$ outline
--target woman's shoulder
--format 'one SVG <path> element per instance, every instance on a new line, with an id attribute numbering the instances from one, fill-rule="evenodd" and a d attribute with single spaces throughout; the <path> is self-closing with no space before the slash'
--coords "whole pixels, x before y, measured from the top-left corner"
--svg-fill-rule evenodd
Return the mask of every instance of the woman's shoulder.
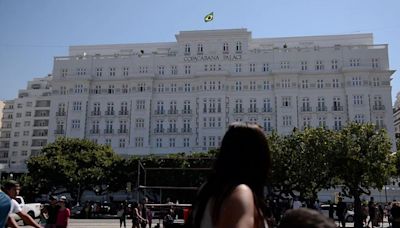
<path id="1" fill-rule="evenodd" d="M 253 210 L 254 206 L 254 198 L 253 193 L 250 187 L 244 184 L 241 184 L 236 186 L 233 190 L 230 195 L 227 196 L 223 203 L 226 207 L 234 209 L 238 211 L 238 212 L 242 211 L 243 212 L 249 212 Z"/>

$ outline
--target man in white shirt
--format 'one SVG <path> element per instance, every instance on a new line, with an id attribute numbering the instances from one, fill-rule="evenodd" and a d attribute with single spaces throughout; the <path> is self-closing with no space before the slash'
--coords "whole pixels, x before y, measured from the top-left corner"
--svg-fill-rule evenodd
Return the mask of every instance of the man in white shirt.
<path id="1" fill-rule="evenodd" d="M 32 226 L 36 228 L 41 228 L 41 226 L 30 216 L 24 212 L 22 210 L 20 206 L 16 200 L 15 199 L 18 194 L 19 194 L 20 188 L 19 184 L 15 181 L 11 180 L 8 180 L 2 187 L 2 191 L 3 191 L 12 199 L 11 202 L 11 206 L 10 213 L 15 213 L 20 216 L 23 221 L 27 224 Z"/>

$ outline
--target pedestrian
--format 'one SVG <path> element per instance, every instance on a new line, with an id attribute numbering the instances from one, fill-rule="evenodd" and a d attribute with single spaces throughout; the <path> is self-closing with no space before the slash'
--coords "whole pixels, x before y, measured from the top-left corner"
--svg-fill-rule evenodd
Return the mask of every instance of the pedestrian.
<path id="1" fill-rule="evenodd" d="M 65 196 L 61 196 L 58 202 L 58 204 L 60 207 L 57 214 L 56 224 L 56 228 L 67 228 L 68 226 L 68 221 L 70 217 L 71 213 L 69 208 L 66 207 L 66 198 Z"/>
<path id="2" fill-rule="evenodd" d="M 190 225 L 195 228 L 204 227 L 268 227 L 262 212 L 265 210 L 264 197 L 264 186 L 271 168 L 271 155 L 266 137 L 261 127 L 255 124 L 241 123 L 237 122 L 230 125 L 224 136 L 211 173 L 208 179 L 202 186 L 199 191 L 191 218 Z"/>
<path id="3" fill-rule="evenodd" d="M 45 228 L 56 228 L 56 224 L 57 220 L 58 212 L 60 208 L 60 205 L 58 205 L 58 197 L 53 195 L 52 194 L 49 198 L 49 205 L 46 205 L 43 210 L 43 214 L 47 214 L 47 219 L 46 223 Z"/>
<path id="4" fill-rule="evenodd" d="M 329 218 L 333 220 L 334 218 L 334 212 L 335 210 L 333 202 L 332 203 L 329 199 L 328 204 L 329 202 Z"/>
<path id="5" fill-rule="evenodd" d="M 367 225 L 368 227 L 370 222 L 371 222 L 372 228 L 375 224 L 376 226 L 376 213 L 377 213 L 375 205 L 374 198 L 372 197 L 370 197 L 370 201 L 368 203 L 368 207 L 369 219 Z"/>
<path id="6" fill-rule="evenodd" d="M 6 195 L 6 194 L 1 191 L 0 192 L 0 227 L 2 228 L 6 225 L 8 220 L 11 207 L 11 198 Z"/>
<path id="7" fill-rule="evenodd" d="M 319 200 L 317 199 L 316 198 L 314 205 L 315 210 L 316 210 L 321 213 L 322 213 L 321 209 L 321 205 Z"/>
<path id="8" fill-rule="evenodd" d="M 146 227 L 149 222 L 148 213 L 148 209 L 146 204 L 148 203 L 148 198 L 146 197 L 144 197 L 143 201 L 140 205 L 141 216 L 146 219 L 146 221 L 141 223 L 141 228 L 146 228 Z"/>
<path id="9" fill-rule="evenodd" d="M 306 208 L 298 208 L 300 209 L 295 209 L 289 210 L 285 213 L 278 227 L 279 228 L 335 228 L 336 224 L 331 220 L 327 218 L 323 215 L 317 211 Z"/>
<path id="10" fill-rule="evenodd" d="M 19 194 L 20 188 L 20 187 L 19 183 L 13 180 L 8 180 L 2 187 L 2 191 L 7 194 L 8 197 L 11 198 L 11 202 L 10 200 L 11 206 L 10 213 L 16 213 L 24 222 L 25 223 L 34 227 L 39 228 L 41 227 L 34 219 L 25 212 L 22 209 L 18 203 L 15 199 Z M 12 223 L 12 219 L 10 222 Z"/>
<path id="11" fill-rule="evenodd" d="M 368 214 L 368 207 L 366 202 L 365 201 L 362 205 L 362 217 L 364 226 L 367 226 L 368 222 L 367 224 Z"/>
<path id="12" fill-rule="evenodd" d="M 400 207 L 399 202 L 393 202 L 392 204 L 391 211 L 390 211 L 392 219 L 391 218 L 392 224 L 392 228 L 400 228 Z"/>
<path id="13" fill-rule="evenodd" d="M 140 228 L 140 224 L 144 222 L 146 220 L 140 214 L 139 206 L 137 202 L 133 202 L 132 205 L 132 228 Z"/>
<path id="14" fill-rule="evenodd" d="M 123 223 L 124 227 L 125 228 L 126 228 L 126 215 L 125 206 L 122 202 L 119 208 L 117 214 L 118 219 L 119 217 L 120 224 L 120 228 L 121 228 Z"/>
<path id="15" fill-rule="evenodd" d="M 338 218 L 339 226 L 338 226 L 339 228 L 341 224 L 343 228 L 344 227 L 346 226 L 345 215 L 347 211 L 347 207 L 345 202 L 343 202 L 343 198 L 341 197 L 338 198 L 338 203 L 336 209 L 336 214 Z"/>

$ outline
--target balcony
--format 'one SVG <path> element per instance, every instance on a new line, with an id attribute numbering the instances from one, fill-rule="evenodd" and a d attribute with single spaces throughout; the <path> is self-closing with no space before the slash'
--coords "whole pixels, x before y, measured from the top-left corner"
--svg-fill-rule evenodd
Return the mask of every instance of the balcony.
<path id="1" fill-rule="evenodd" d="M 105 110 L 105 115 L 108 116 L 114 115 L 114 111 L 112 110 L 107 110 L 106 112 Z"/>
<path id="2" fill-rule="evenodd" d="M 168 109 L 168 114 L 170 115 L 174 115 L 178 114 L 178 110 L 174 109 L 170 109 L 169 111 Z"/>
<path id="3" fill-rule="evenodd" d="M 332 106 L 332 111 L 343 111 L 343 106 L 335 105 L 337 106 Z"/>
<path id="4" fill-rule="evenodd" d="M 302 106 L 301 108 L 301 112 L 312 112 L 312 108 L 308 106 Z"/>
<path id="5" fill-rule="evenodd" d="M 98 110 L 94 110 L 96 111 L 92 111 L 91 114 L 93 116 L 100 116 L 101 114 L 102 113 Z"/>
<path id="6" fill-rule="evenodd" d="M 234 113 L 243 113 L 243 108 L 235 108 L 234 111 Z"/>
<path id="7" fill-rule="evenodd" d="M 272 112 L 272 108 L 270 107 L 265 107 L 261 110 L 264 112 Z"/>
<path id="8" fill-rule="evenodd" d="M 128 111 L 126 110 L 120 110 L 119 113 L 119 115 L 124 116 L 128 115 Z"/>
<path id="9" fill-rule="evenodd" d="M 4 138 L 8 139 L 6 138 L 11 138 L 11 136 L 9 135 L 4 135 L 0 136 L 0 138 L 4 139 Z"/>
<path id="10" fill-rule="evenodd" d="M 326 112 L 327 111 L 327 107 L 325 106 L 317 106 L 317 111 L 320 112 Z"/>
<path id="11" fill-rule="evenodd" d="M 182 109 L 182 114 L 192 114 L 192 110 L 188 109 L 184 109 L 183 111 Z"/>
<path id="12" fill-rule="evenodd" d="M 113 132 L 113 129 L 105 129 L 104 132 L 104 134 L 113 134 L 114 130 Z"/>
<path id="13" fill-rule="evenodd" d="M 56 116 L 66 116 L 66 112 L 64 111 L 58 111 L 60 112 L 56 112 Z"/>
<path id="14" fill-rule="evenodd" d="M 248 113 L 257 113 L 258 112 L 258 108 L 252 107 L 248 109 Z"/>
<path id="15" fill-rule="evenodd" d="M 168 128 L 167 131 L 167 133 L 177 133 L 178 132 L 177 128 Z"/>
<path id="16" fill-rule="evenodd" d="M 158 134 L 163 133 L 166 131 L 162 128 L 155 128 L 154 131 L 154 133 Z"/>
<path id="17" fill-rule="evenodd" d="M 183 133 L 191 133 L 192 132 L 192 128 L 182 128 L 181 131 Z"/>
<path id="18" fill-rule="evenodd" d="M 124 128 L 122 129 L 118 129 L 118 133 L 121 134 L 127 134 L 128 133 L 128 129 Z"/>
<path id="19" fill-rule="evenodd" d="M 159 110 L 155 110 L 154 113 L 156 115 L 163 115 L 165 113 L 163 109 Z"/>
<path id="20" fill-rule="evenodd" d="M 99 134 L 99 129 L 91 129 L 90 132 L 90 134 Z"/>
<path id="21" fill-rule="evenodd" d="M 65 130 L 63 129 L 58 129 L 54 131 L 54 134 L 57 134 L 55 135 L 60 134 L 65 134 Z"/>
<path id="22" fill-rule="evenodd" d="M 385 106 L 383 105 L 373 105 L 373 109 L 374 111 L 378 111 L 385 110 Z"/>

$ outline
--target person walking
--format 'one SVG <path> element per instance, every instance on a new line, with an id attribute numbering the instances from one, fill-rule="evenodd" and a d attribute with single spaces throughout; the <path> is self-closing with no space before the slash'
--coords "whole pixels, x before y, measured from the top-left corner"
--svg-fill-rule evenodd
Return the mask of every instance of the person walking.
<path id="1" fill-rule="evenodd" d="M 43 210 L 43 214 L 47 214 L 47 219 L 46 223 L 45 228 L 56 228 L 56 224 L 57 220 L 58 212 L 60 208 L 60 205 L 58 205 L 58 197 L 56 196 L 51 195 L 49 198 L 49 205 L 46 205 Z"/>
<path id="2" fill-rule="evenodd" d="M 140 228 L 140 224 L 147 220 L 140 215 L 139 206 L 137 202 L 133 202 L 132 205 L 132 228 Z"/>
<path id="3" fill-rule="evenodd" d="M 338 225 L 339 228 L 341 224 L 343 228 L 344 227 L 346 226 L 345 215 L 347 211 L 347 207 L 346 203 L 342 201 L 343 199 L 344 198 L 340 197 L 338 198 L 338 202 L 336 210 L 336 214 L 338 218 L 339 223 L 339 227 Z"/>
<path id="4" fill-rule="evenodd" d="M 67 228 L 68 226 L 68 222 L 71 215 L 70 209 L 66 207 L 66 198 L 65 196 L 61 196 L 58 202 L 58 204 L 60 207 L 57 214 L 56 224 L 56 228 Z"/>
<path id="5" fill-rule="evenodd" d="M 254 124 L 235 122 L 229 126 L 223 138 L 219 152 L 216 157 L 212 172 L 208 179 L 202 186 L 199 191 L 189 223 L 193 228 L 214 227 L 224 228 L 233 227 L 267 227 L 263 213 L 265 211 L 264 194 L 263 196 L 264 186 L 271 168 L 271 155 L 266 137 L 261 127 Z"/>
<path id="6" fill-rule="evenodd" d="M 117 217 L 119 218 L 120 224 L 120 228 L 121 228 L 123 223 L 124 227 L 125 228 L 126 228 L 126 216 L 125 205 L 122 203 L 121 203 L 117 213 Z"/>

